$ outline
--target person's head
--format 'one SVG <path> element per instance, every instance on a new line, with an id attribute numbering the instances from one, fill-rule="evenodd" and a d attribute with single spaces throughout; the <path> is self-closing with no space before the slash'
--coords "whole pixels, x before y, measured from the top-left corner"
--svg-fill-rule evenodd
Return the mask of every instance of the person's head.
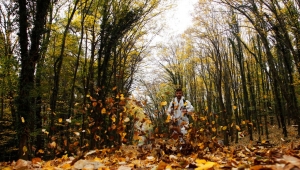
<path id="1" fill-rule="evenodd" d="M 183 97 L 183 92 L 181 88 L 179 88 L 175 90 L 175 96 L 179 99 L 181 99 L 182 95 Z"/>

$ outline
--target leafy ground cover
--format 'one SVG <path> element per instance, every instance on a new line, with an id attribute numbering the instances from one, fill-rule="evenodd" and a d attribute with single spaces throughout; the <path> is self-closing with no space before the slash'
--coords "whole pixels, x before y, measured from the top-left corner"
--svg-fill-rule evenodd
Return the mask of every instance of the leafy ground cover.
<path id="1" fill-rule="evenodd" d="M 11 162 L 2 162 L 0 166 L 3 170 L 18 169 L 41 169 L 48 170 L 71 169 L 78 169 L 91 170 L 96 169 L 100 170 L 113 169 L 125 170 L 134 169 L 155 169 L 159 170 L 168 169 L 194 169 L 198 170 L 203 169 L 240 169 L 263 170 L 295 170 L 300 169 L 300 141 L 296 136 L 296 132 L 293 127 L 289 127 L 289 137 L 285 139 L 281 137 L 281 130 L 274 126 L 270 127 L 269 139 L 263 139 L 257 143 L 258 136 L 254 134 L 254 141 L 250 141 L 247 137 L 243 138 L 237 143 L 231 143 L 231 146 L 223 146 L 217 138 L 213 138 L 205 142 L 189 142 L 181 143 L 175 139 L 154 138 L 152 141 L 142 145 L 123 145 L 117 148 L 110 148 L 98 150 L 94 150 L 74 156 L 64 155 L 53 160 L 44 161 L 40 158 L 33 158 L 31 161 L 19 160 Z"/>

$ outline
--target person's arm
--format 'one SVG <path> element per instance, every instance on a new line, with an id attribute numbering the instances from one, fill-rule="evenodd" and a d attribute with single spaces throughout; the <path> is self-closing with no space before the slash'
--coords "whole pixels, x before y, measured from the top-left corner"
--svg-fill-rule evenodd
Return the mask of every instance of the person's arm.
<path id="1" fill-rule="evenodd" d="M 192 106 L 190 101 L 186 100 L 187 104 L 186 106 L 187 112 L 193 112 L 194 111 L 194 107 Z"/>
<path id="2" fill-rule="evenodd" d="M 172 111 L 173 113 L 173 107 L 172 109 L 173 105 L 173 99 L 169 104 L 169 106 L 167 110 L 167 114 L 173 115 Z"/>

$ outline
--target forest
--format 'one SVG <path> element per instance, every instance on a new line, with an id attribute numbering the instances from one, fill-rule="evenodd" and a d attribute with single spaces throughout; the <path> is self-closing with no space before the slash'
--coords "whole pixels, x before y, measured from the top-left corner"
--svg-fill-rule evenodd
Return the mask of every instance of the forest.
<path id="1" fill-rule="evenodd" d="M 300 43 L 300 0 L 198 0 L 191 15 L 192 25 L 179 35 L 171 36 L 163 41 L 154 41 L 163 34 L 169 35 L 166 25 L 166 13 L 175 6 L 174 0 L 31 0 L 7 1 L 1 0 L 0 11 L 0 169 L 146 169 L 300 169 Z M 179 141 L 180 136 L 172 135 L 170 128 L 171 123 L 167 114 L 167 106 L 172 99 L 176 88 L 182 88 L 186 99 L 190 101 L 196 110 L 189 117 L 190 122 L 188 132 L 184 137 L 184 142 Z"/>

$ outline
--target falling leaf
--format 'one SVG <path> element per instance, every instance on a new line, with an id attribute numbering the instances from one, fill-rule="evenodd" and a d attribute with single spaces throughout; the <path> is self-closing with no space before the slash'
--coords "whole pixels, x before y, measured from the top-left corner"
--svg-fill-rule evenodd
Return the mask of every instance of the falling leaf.
<path id="1" fill-rule="evenodd" d="M 105 114 L 106 113 L 106 109 L 104 108 L 102 108 L 101 111 L 102 114 Z"/>
<path id="2" fill-rule="evenodd" d="M 160 105 L 162 106 L 166 106 L 167 104 L 166 100 L 165 102 L 164 100 L 163 103 L 162 101 Z"/>
<path id="3" fill-rule="evenodd" d="M 116 122 L 116 117 L 114 116 L 111 117 L 112 122 Z"/>
<path id="4" fill-rule="evenodd" d="M 26 146 L 23 146 L 23 149 L 22 149 L 25 154 L 28 150 Z"/>
<path id="5" fill-rule="evenodd" d="M 43 154 L 45 152 L 41 149 L 39 149 L 38 152 L 39 153 Z"/>
<path id="6" fill-rule="evenodd" d="M 65 120 L 69 123 L 71 123 L 71 117 L 68 119 Z"/>
<path id="7" fill-rule="evenodd" d="M 96 141 L 100 140 L 100 136 L 98 135 L 94 135 L 94 140 Z"/>
<path id="8" fill-rule="evenodd" d="M 23 123 L 25 123 L 25 121 L 24 117 L 21 117 L 22 124 Z"/>
<path id="9" fill-rule="evenodd" d="M 223 130 L 225 131 L 227 128 L 227 126 L 223 126 L 222 129 Z"/>
<path id="10" fill-rule="evenodd" d="M 115 125 L 117 124 L 112 124 L 111 127 L 114 131 L 115 130 L 117 126 Z"/>
<path id="11" fill-rule="evenodd" d="M 73 133 L 77 136 L 80 136 L 80 133 L 79 132 L 75 132 Z"/>
<path id="12" fill-rule="evenodd" d="M 92 102 L 92 106 L 95 107 L 97 106 L 97 102 Z"/>
<path id="13" fill-rule="evenodd" d="M 172 117 L 168 114 L 165 122 L 168 123 L 170 122 L 171 118 Z"/>
<path id="14" fill-rule="evenodd" d="M 121 101 L 125 100 L 124 94 L 120 94 L 120 100 L 123 100 Z"/>
<path id="15" fill-rule="evenodd" d="M 240 131 L 241 130 L 239 126 L 237 124 L 236 126 L 236 130 Z"/>
<path id="16" fill-rule="evenodd" d="M 56 149 L 56 142 L 54 140 L 51 144 L 50 142 L 50 148 L 54 149 L 55 147 Z"/>
<path id="17" fill-rule="evenodd" d="M 123 107 L 123 111 L 124 113 L 128 110 L 127 109 L 126 107 Z"/>
<path id="18" fill-rule="evenodd" d="M 127 116 L 124 120 L 125 123 L 129 122 L 130 120 Z"/>
<path id="19" fill-rule="evenodd" d="M 237 108 L 237 106 L 234 105 L 233 108 L 235 111 Z"/>
<path id="20" fill-rule="evenodd" d="M 115 91 L 117 88 L 117 86 L 116 86 L 112 88 L 112 91 Z"/>
<path id="21" fill-rule="evenodd" d="M 59 118 L 58 121 L 60 123 L 62 123 L 62 118 Z"/>

